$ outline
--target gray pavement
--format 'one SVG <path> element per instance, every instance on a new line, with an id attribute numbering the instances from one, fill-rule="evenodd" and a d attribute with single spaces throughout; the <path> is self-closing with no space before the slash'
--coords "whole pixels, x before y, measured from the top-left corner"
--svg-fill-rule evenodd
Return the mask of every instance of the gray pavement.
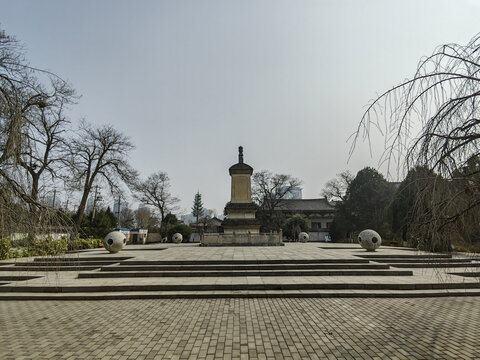
<path id="1" fill-rule="evenodd" d="M 12 264 L 0 265 L 6 283 L 0 287 L 0 313 L 0 359 L 278 359 L 480 359 L 480 297 L 467 295 L 480 295 L 480 287 L 452 290 L 467 283 L 479 285 L 478 279 L 448 274 L 452 271 L 469 271 L 461 268 L 411 268 L 411 276 L 247 276 L 227 276 L 197 277 L 189 275 L 182 277 L 77 278 L 79 273 L 92 273 L 109 270 L 44 271 L 40 269 L 15 271 Z M 70 265 L 93 256 L 110 259 L 121 255 L 131 257 L 121 263 L 168 261 L 207 261 L 206 266 L 213 261 L 270 261 L 283 263 L 316 260 L 348 263 L 366 253 L 351 244 L 288 244 L 284 247 L 256 247 L 204 248 L 189 244 L 173 245 L 129 246 L 117 256 L 100 249 L 66 256 Z M 374 254 L 398 257 L 407 254 L 421 254 L 413 251 L 384 247 Z M 80 287 L 97 290 L 90 292 L 83 291 L 43 293 L 41 288 Z M 416 289 L 422 284 L 453 285 L 451 290 L 433 288 Z M 11 295 L 27 297 L 28 301 L 3 300 Z M 131 291 L 126 288 L 138 285 L 147 287 L 141 291 Z M 16 281 L 9 279 L 15 276 L 39 277 Z M 206 291 L 188 288 L 204 285 L 213 287 Z M 87 301 L 71 301 L 68 296 L 91 299 Z M 130 300 L 91 300 L 97 298 L 110 299 L 116 296 Z M 36 296 L 49 296 L 51 300 L 32 300 Z M 180 290 L 170 291 L 168 285 L 181 286 Z M 384 298 L 389 295 L 421 298 Z M 118 262 L 104 267 L 123 267 Z M 407 287 L 403 290 L 387 290 L 398 286 Z M 274 285 L 275 289 L 267 290 L 261 286 Z M 321 286 L 316 290 L 309 289 L 309 285 Z M 18 259 L 19 264 L 34 259 Z M 330 290 L 331 283 L 341 288 Z M 283 286 L 293 286 L 292 290 L 284 290 Z M 237 285 L 242 290 L 232 290 Z M 231 286 L 231 290 L 219 290 Z M 20 293 L 22 286 L 27 292 Z"/>
<path id="2" fill-rule="evenodd" d="M 480 297 L 451 297 L 418 299 L 299 299 L 201 299 L 86 301 L 0 301 L 0 359 L 406 359 L 480 359 Z"/>
<path id="3" fill-rule="evenodd" d="M 415 268 L 413 263 L 401 268 L 395 267 L 398 263 L 378 262 L 371 258 L 365 259 L 360 256 L 371 255 L 355 244 L 288 243 L 282 247 L 200 247 L 196 244 L 181 244 L 129 245 L 118 254 L 109 254 L 103 248 L 80 253 L 66 255 L 63 259 L 74 270 L 77 263 L 86 264 L 88 258 L 114 259 L 120 257 L 130 257 L 113 264 L 101 265 L 91 270 L 66 271 L 44 271 L 39 267 L 31 267 L 26 270 L 12 264 L 0 265 L 0 299 L 51 298 L 101 299 L 123 298 L 174 297 L 261 296 L 265 295 L 280 296 L 411 296 L 480 295 L 480 284 L 476 278 L 453 275 L 449 273 L 478 271 L 480 264 L 478 258 L 469 259 L 465 266 L 453 267 Z M 150 275 L 136 270 L 135 276 L 121 277 L 89 277 L 79 278 L 79 274 L 108 274 L 109 269 L 128 269 L 128 264 L 181 261 L 186 262 L 238 261 L 279 262 L 283 265 L 289 261 L 357 261 L 362 259 L 372 265 L 389 265 L 389 269 L 374 270 L 382 273 L 374 276 L 328 275 L 322 276 L 308 275 L 296 276 L 293 268 L 288 276 L 267 274 L 253 276 L 243 270 L 234 270 L 232 276 L 204 276 L 194 275 L 193 271 L 185 271 L 185 276 L 174 276 L 165 271 L 160 277 L 152 270 Z M 382 247 L 372 255 L 384 256 L 426 255 L 419 252 L 389 247 Z M 4 280 L 15 276 L 31 276 L 29 280 Z M 16 265 L 25 265 L 34 259 L 16 259 Z M 395 276 L 393 271 L 407 271 L 410 276 Z M 463 254 L 454 256 L 452 260 L 467 257 Z M 111 275 L 118 275 L 120 271 L 111 271 Z M 131 291 L 132 287 L 143 287 Z M 204 271 L 209 271 L 206 263 Z"/>

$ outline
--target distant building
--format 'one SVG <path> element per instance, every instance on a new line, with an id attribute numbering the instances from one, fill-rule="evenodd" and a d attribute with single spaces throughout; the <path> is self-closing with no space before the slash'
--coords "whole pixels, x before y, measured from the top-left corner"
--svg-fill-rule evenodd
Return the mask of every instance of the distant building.
<path id="1" fill-rule="evenodd" d="M 293 187 L 293 188 L 286 192 L 282 199 L 302 199 L 302 188 L 298 187 Z M 280 190 L 284 192 L 284 188 Z"/>
<path id="2" fill-rule="evenodd" d="M 189 225 L 196 222 L 196 217 L 192 214 L 186 214 L 188 215 L 183 215 L 180 217 L 180 221 L 185 224 L 188 225 Z M 216 217 L 216 213 L 214 210 L 210 209 L 204 209 L 203 215 L 200 217 L 199 218 L 199 222 L 201 218 L 211 218 Z"/>
<path id="3" fill-rule="evenodd" d="M 320 198 L 316 199 L 285 199 L 280 202 L 274 211 L 283 213 L 287 217 L 288 217 L 298 214 L 305 216 L 311 225 L 311 228 L 309 233 L 310 241 L 326 241 L 326 237 L 329 236 L 329 229 L 333 221 L 335 206 L 325 198 Z"/>
<path id="4" fill-rule="evenodd" d="M 94 202 L 94 198 L 95 197 L 91 196 L 89 197 L 88 197 L 86 205 L 85 213 L 90 213 L 93 209 Z"/>
<path id="5" fill-rule="evenodd" d="M 128 202 L 119 201 L 121 202 L 119 204 L 118 200 L 114 202 L 113 207 L 113 212 L 114 214 L 118 214 L 119 212 L 119 207 L 120 209 L 120 213 L 123 209 L 128 208 Z"/>

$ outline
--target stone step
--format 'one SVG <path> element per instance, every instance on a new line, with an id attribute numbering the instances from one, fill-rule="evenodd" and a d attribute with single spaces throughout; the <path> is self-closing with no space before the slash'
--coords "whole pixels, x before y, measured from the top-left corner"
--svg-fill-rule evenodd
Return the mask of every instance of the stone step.
<path id="1" fill-rule="evenodd" d="M 133 256 L 110 256 L 109 257 L 110 253 L 105 252 L 103 256 L 86 256 L 78 257 L 80 256 L 60 257 L 42 257 L 34 258 L 34 262 L 69 262 L 78 260 L 85 261 L 121 261 L 133 258 Z"/>
<path id="2" fill-rule="evenodd" d="M 129 292 L 144 292 L 159 291 L 182 292 L 215 291 L 241 291 L 260 290 L 264 291 L 277 290 L 292 291 L 315 290 L 445 290 L 449 289 L 451 290 L 480 289 L 480 282 L 474 282 L 442 283 L 307 283 L 242 283 L 228 284 L 214 283 L 192 284 L 160 284 L 128 285 L 127 284 L 117 285 L 50 286 L 36 285 L 6 285 L 0 286 L 0 293 L 8 293 L 12 292 L 19 293 L 93 293 L 102 292 L 106 293 Z"/>
<path id="3" fill-rule="evenodd" d="M 15 281 L 21 281 L 33 279 L 41 277 L 42 276 L 24 275 L 0 275 L 0 281 L 6 281 L 10 282 Z"/>
<path id="4" fill-rule="evenodd" d="M 454 275 L 466 277 L 476 277 L 480 278 L 480 272 L 453 272 L 448 274 Z"/>
<path id="5" fill-rule="evenodd" d="M 387 254 L 389 255 L 381 254 L 374 255 L 372 254 L 365 254 L 363 255 L 354 255 L 356 256 L 364 258 L 372 259 L 379 258 L 408 258 L 417 259 L 426 258 L 431 259 L 436 258 L 434 259 L 443 258 L 452 258 L 452 254 L 414 254 L 416 255 L 410 254 Z"/>
<path id="6" fill-rule="evenodd" d="M 391 267 L 400 268 L 461 268 L 480 267 L 480 263 L 458 263 L 454 262 L 456 263 L 394 263 L 390 264 Z"/>
<path id="7" fill-rule="evenodd" d="M 388 269 L 391 267 L 387 264 L 372 264 L 368 263 L 354 264 L 339 264 L 335 263 L 327 264 L 285 264 L 269 265 L 271 264 L 261 265 L 256 264 L 248 265 L 130 265 L 125 263 L 118 266 L 109 266 L 100 268 L 103 271 L 194 271 L 227 270 L 237 271 L 256 270 L 290 270 L 313 269 Z"/>
<path id="8" fill-rule="evenodd" d="M 435 258 L 425 259 L 427 258 L 419 259 L 395 259 L 381 258 L 375 259 L 371 258 L 370 261 L 393 264 L 396 263 L 409 263 L 416 264 L 414 263 L 427 264 L 431 264 L 454 263 L 469 263 L 473 260 L 469 259 L 451 259 Z"/>
<path id="9" fill-rule="evenodd" d="M 233 277 L 256 276 L 279 276 L 283 277 L 290 276 L 413 276 L 412 271 L 378 270 L 309 270 L 299 271 L 295 270 L 283 271 L 275 271 L 277 270 L 267 271 L 250 270 L 241 272 L 223 271 L 153 271 L 107 272 L 103 271 L 99 272 L 82 273 L 78 274 L 78 278 L 121 278 L 144 277 Z"/>
<path id="10" fill-rule="evenodd" d="M 73 265 L 65 266 L 54 266 L 56 265 L 48 266 L 22 266 L 16 265 L 18 266 L 6 266 L 0 267 L 0 271 L 24 271 L 43 272 L 47 271 L 51 272 L 58 271 L 85 271 L 98 269 L 102 266 L 71 266 Z"/>
<path id="11" fill-rule="evenodd" d="M 127 292 L 111 293 L 107 292 L 87 293 L 22 293 L 18 292 L 0 293 L 0 300 L 4 301 L 11 300 L 64 300 L 116 300 L 139 299 L 174 299 L 193 298 L 197 299 L 216 298 L 373 298 L 414 298 L 437 297 L 470 296 L 480 296 L 480 289 L 452 290 L 374 290 L 370 291 L 352 290 L 327 290 L 286 291 L 284 290 L 259 290 L 237 291 L 198 291 L 194 292 L 182 291 L 167 291 Z"/>
<path id="12" fill-rule="evenodd" d="M 252 264 L 259 264 L 257 265 L 266 264 L 319 264 L 342 263 L 349 263 L 353 264 L 364 263 L 369 263 L 369 260 L 363 259 L 342 259 L 285 259 L 261 260 L 263 259 L 255 260 L 154 260 L 150 261 L 146 260 L 134 260 L 122 262 L 119 265 L 234 265 L 241 264 L 245 265 Z"/>
<path id="13" fill-rule="evenodd" d="M 15 263 L 15 266 L 44 266 L 48 267 L 57 266 L 86 266 L 101 265 L 99 266 L 105 265 L 118 264 L 121 260 L 114 260 L 92 261 L 84 261 L 77 258 L 70 261 L 50 261 L 42 262 L 38 261 L 28 262 L 19 262 Z"/>

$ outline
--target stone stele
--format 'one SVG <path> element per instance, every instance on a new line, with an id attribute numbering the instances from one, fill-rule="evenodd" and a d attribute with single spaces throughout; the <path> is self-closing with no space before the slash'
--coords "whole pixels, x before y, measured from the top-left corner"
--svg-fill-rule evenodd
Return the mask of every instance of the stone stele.
<path id="1" fill-rule="evenodd" d="M 260 222 L 255 218 L 256 210 L 256 205 L 252 202 L 251 183 L 251 177 L 254 169 L 243 161 L 243 147 L 239 147 L 238 163 L 229 168 L 229 173 L 231 177 L 231 201 L 225 206 L 226 219 L 221 223 L 224 230 L 224 234 L 212 233 L 202 234 L 201 241 L 202 246 L 248 245 L 259 246 L 283 245 L 281 233 L 260 234 Z"/>

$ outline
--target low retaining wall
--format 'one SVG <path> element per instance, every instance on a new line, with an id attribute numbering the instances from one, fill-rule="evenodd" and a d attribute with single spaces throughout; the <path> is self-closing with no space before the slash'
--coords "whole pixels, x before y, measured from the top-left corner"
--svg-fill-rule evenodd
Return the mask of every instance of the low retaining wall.
<path id="1" fill-rule="evenodd" d="M 282 235 L 281 233 L 263 234 L 229 234 L 211 233 L 207 233 L 202 235 L 201 240 L 201 245 L 204 246 L 283 246 Z"/>

